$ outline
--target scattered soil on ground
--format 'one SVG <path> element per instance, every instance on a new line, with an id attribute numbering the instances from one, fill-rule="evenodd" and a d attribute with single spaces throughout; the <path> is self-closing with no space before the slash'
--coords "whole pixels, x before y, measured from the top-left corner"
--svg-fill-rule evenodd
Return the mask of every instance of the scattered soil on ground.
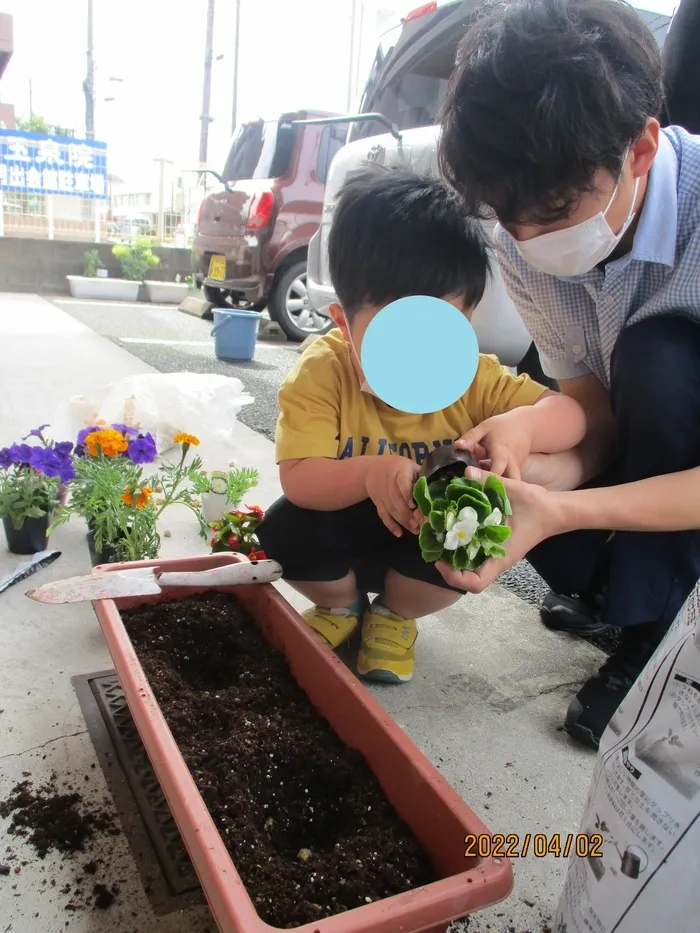
<path id="1" fill-rule="evenodd" d="M 421 847 L 390 805 L 363 757 L 342 744 L 296 683 L 283 656 L 269 648 L 252 619 L 229 594 L 206 594 L 180 601 L 153 605 L 123 613 L 124 622 L 159 704 L 205 802 L 263 921 L 286 929 L 314 921 L 432 882 L 437 877 Z"/>
<path id="2" fill-rule="evenodd" d="M 103 807 L 89 808 L 82 795 L 69 786 L 59 787 L 58 777 L 54 772 L 47 783 L 35 787 L 28 772 L 23 772 L 26 779 L 15 785 L 7 799 L 0 802 L 0 817 L 11 820 L 7 829 L 8 835 L 23 839 L 34 851 L 39 859 L 44 860 L 50 852 L 56 851 L 70 859 L 89 852 L 99 834 L 117 835 L 121 832 L 106 800 Z M 75 911 L 94 908 L 104 910 L 111 906 L 119 892 L 118 885 L 96 882 L 100 861 L 91 857 L 79 870 L 77 880 L 72 884 L 67 883 L 58 891 L 68 899 L 64 910 Z M 12 865 L 18 858 L 15 848 L 9 844 L 5 851 L 4 858 Z M 10 874 L 10 865 L 0 865 L 0 876 Z M 50 888 L 56 888 L 55 879 L 51 879 Z M 13 869 L 15 874 L 22 872 L 19 866 Z M 21 866 L 28 865 L 23 860 Z"/>

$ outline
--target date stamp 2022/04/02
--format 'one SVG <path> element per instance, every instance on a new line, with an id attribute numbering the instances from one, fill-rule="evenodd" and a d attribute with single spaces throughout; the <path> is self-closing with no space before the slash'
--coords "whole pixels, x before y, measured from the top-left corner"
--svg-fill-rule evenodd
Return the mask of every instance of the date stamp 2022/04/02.
<path id="1" fill-rule="evenodd" d="M 533 834 L 528 833 L 523 835 L 515 834 L 469 834 L 465 836 L 465 858 L 479 857 L 484 858 L 519 858 L 534 855 L 537 859 L 550 856 L 567 858 L 573 853 L 582 858 L 591 858 L 602 857 L 603 836 L 599 834 Z"/>

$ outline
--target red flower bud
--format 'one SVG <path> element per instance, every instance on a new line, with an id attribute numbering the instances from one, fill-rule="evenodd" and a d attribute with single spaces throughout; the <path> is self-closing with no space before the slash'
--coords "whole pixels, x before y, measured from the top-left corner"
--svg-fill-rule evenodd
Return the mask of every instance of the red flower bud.
<path id="1" fill-rule="evenodd" d="M 232 549 L 237 549 L 240 545 L 240 540 L 238 536 L 234 535 L 230 535 L 228 538 L 228 546 Z"/>

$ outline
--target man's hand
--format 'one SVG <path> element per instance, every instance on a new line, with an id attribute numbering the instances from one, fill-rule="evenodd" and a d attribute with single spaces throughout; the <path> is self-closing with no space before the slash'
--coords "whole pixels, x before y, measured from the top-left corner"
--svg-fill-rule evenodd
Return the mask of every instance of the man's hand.
<path id="1" fill-rule="evenodd" d="M 502 559 L 489 559 L 476 572 L 457 571 L 444 561 L 435 565 L 448 584 L 471 593 L 480 593 L 503 572 L 513 566 L 541 541 L 561 531 L 560 522 L 561 512 L 555 495 L 536 485 L 505 479 L 504 484 L 513 509 L 513 515 L 511 520 L 512 534 L 504 544 L 507 556 Z M 489 474 L 470 466 L 466 473 L 466 477 L 484 482 Z"/>
<path id="2" fill-rule="evenodd" d="M 520 480 L 520 469 L 531 453 L 533 433 L 532 407 L 527 406 L 487 419 L 455 442 L 455 448 L 473 451 L 478 460 L 490 460 L 490 471 L 498 475 Z M 481 452 L 486 454 L 482 457 L 478 456 Z"/>
<path id="3" fill-rule="evenodd" d="M 418 511 L 413 498 L 413 488 L 419 473 L 419 466 L 407 458 L 396 455 L 371 457 L 372 463 L 367 473 L 366 484 L 367 494 L 372 500 L 383 523 L 395 536 L 400 537 L 406 529 L 417 535 L 419 530 Z"/>

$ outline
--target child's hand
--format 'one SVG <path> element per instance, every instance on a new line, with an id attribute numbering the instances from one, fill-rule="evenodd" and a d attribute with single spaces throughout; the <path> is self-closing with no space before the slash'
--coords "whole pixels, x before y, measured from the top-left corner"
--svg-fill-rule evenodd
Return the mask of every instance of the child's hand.
<path id="1" fill-rule="evenodd" d="M 532 407 L 526 406 L 489 418 L 467 433 L 455 443 L 455 448 L 473 451 L 481 446 L 487 455 L 484 459 L 490 460 L 490 472 L 515 479 L 520 479 L 521 468 L 531 453 L 533 436 Z"/>
<path id="2" fill-rule="evenodd" d="M 413 488 L 419 473 L 419 467 L 409 459 L 396 455 L 388 456 L 384 455 L 371 458 L 372 464 L 367 474 L 366 483 L 367 494 L 372 500 L 383 523 L 395 536 L 401 537 L 404 528 L 417 535 L 420 527 L 417 518 L 418 513 L 413 497 Z"/>

